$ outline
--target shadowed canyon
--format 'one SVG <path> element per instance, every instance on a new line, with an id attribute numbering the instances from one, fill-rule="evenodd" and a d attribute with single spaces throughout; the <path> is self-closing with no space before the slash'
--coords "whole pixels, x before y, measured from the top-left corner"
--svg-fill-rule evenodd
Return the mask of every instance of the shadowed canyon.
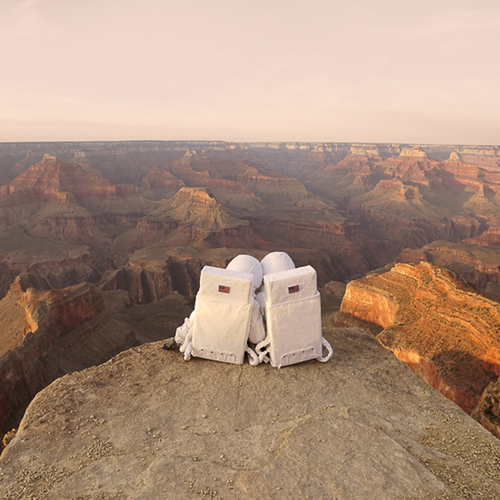
<path id="1" fill-rule="evenodd" d="M 363 359 L 362 344 L 371 345 L 381 373 L 385 364 L 427 400 L 429 426 L 418 439 L 418 423 L 411 432 L 415 448 L 430 444 L 421 436 L 447 418 L 457 418 L 466 429 L 477 424 L 446 406 L 446 412 L 432 417 L 426 386 L 402 374 L 387 349 L 430 385 L 500 438 L 500 303 L 500 147 L 397 144 L 302 143 L 236 143 L 192 141 L 130 141 L 126 142 L 48 143 L 0 143 L 0 433 L 4 438 L 6 460 L 16 460 L 10 449 L 17 449 L 25 467 L 29 449 L 22 449 L 21 439 L 30 439 L 29 426 L 37 436 L 41 402 L 49 413 L 47 390 L 70 398 L 68 384 L 98 385 L 117 358 L 127 364 L 141 346 L 170 337 L 192 309 L 203 265 L 223 267 L 236 255 L 246 252 L 260 259 L 270 251 L 282 250 L 290 254 L 297 266 L 311 264 L 317 271 L 322 300 L 323 326 L 342 352 L 342 338 L 354 341 L 346 356 Z M 486 485 L 482 496 L 463 496 L 439 471 L 437 455 L 427 459 L 422 449 L 411 458 L 430 470 L 429 497 L 420 481 L 414 488 L 425 493 L 403 496 L 402 489 L 392 484 L 393 498 L 498 498 L 500 483 L 481 468 L 463 491 L 473 491 L 476 479 Z M 252 477 L 252 467 L 234 466 L 241 471 L 238 494 L 228 487 L 224 498 L 241 498 Z M 277 419 L 274 452 L 279 448 L 279 434 L 293 428 L 288 420 Z M 342 480 L 332 491 L 340 498 L 357 498 Z M 500 458 L 500 441 L 474 428 Z M 262 412 L 247 419 L 256 427 L 275 418 Z M 207 380 L 220 381 L 225 368 L 207 368 Z M 71 498 L 57 480 L 46 490 Z M 310 407 L 292 417 L 306 421 L 317 411 Z M 23 498 L 10 481 L 4 498 Z M 169 358 L 173 372 L 164 374 L 167 379 L 180 377 L 181 369 Z M 31 399 L 35 398 L 15 438 L 9 431 L 18 426 Z M 316 395 L 317 405 L 336 405 L 335 400 Z M 161 364 L 151 346 L 143 346 L 154 364 Z M 118 391 L 116 373 L 109 375 L 110 392 Z M 182 483 L 195 498 L 203 490 Z M 282 498 L 273 490 L 254 498 Z M 94 408 L 89 402 L 87 419 L 94 425 Z M 389 407 L 396 404 L 388 394 L 379 396 Z M 366 369 L 355 361 L 348 374 Z M 140 494 L 157 494 L 151 484 Z M 359 415 L 367 411 L 360 395 Z M 203 472 L 207 485 L 214 472 Z M 32 485 L 34 498 L 43 490 Z M 345 363 L 336 354 L 331 363 Z M 327 371 L 324 376 L 333 381 L 336 375 Z M 431 453 L 448 453 L 436 446 Z M 329 419 L 317 421 L 322 430 Z M 145 439 L 156 440 L 153 429 Z M 398 433 L 391 427 L 391 440 Z M 373 334 L 360 333 L 359 326 Z M 61 428 L 74 429 L 60 421 Z"/>

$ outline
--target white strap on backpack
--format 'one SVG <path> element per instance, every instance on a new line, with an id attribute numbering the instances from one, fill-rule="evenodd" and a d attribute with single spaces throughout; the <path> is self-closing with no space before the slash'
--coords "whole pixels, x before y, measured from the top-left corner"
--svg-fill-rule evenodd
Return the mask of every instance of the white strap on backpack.
<path id="1" fill-rule="evenodd" d="M 333 350 L 331 346 L 327 340 L 323 337 L 322 338 L 322 345 L 327 349 L 328 353 L 326 356 L 324 356 L 316 358 L 316 360 L 323 363 L 328 361 L 333 355 Z"/>

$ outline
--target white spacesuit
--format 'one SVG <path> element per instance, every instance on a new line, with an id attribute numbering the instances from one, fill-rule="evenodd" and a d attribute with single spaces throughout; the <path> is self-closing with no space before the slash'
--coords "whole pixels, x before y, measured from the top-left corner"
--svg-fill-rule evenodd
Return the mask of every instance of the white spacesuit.
<path id="1" fill-rule="evenodd" d="M 266 337 L 259 305 L 255 298 L 255 291 L 262 282 L 262 267 L 258 260 L 248 255 L 239 255 L 230 262 L 226 269 L 204 266 L 200 279 L 200 289 L 197 295 L 194 311 L 176 331 L 175 341 L 181 344 L 180 351 L 184 353 L 184 359 L 189 360 L 192 356 L 239 364 L 243 363 L 245 351 L 249 356 L 249 362 L 253 365 L 258 364 L 258 357 L 248 345 L 248 341 L 256 345 Z"/>
<path id="2" fill-rule="evenodd" d="M 187 362 L 192 356 L 242 365 L 246 353 L 249 357 L 249 363 L 254 366 L 263 361 L 270 363 L 275 368 L 313 359 L 324 362 L 331 358 L 333 351 L 328 343 L 322 336 L 320 296 L 317 287 L 316 271 L 310 266 L 296 268 L 291 258 L 285 252 L 274 252 L 267 255 L 261 262 L 248 255 L 239 255 L 230 262 L 226 269 L 204 266 L 200 278 L 200 289 L 197 295 L 194 311 L 176 331 L 175 341 L 181 344 L 180 350 Z M 262 313 L 266 314 L 267 334 L 265 330 Z M 264 276 L 264 283 L 260 292 L 255 296 L 256 291 L 260 286 Z M 327 348 L 329 355 L 322 357 L 323 347 Z M 250 347 L 249 342 L 257 347 Z"/>
<path id="3" fill-rule="evenodd" d="M 236 257 L 228 264 L 226 269 L 246 273 L 250 273 L 252 276 L 252 285 L 253 283 L 252 296 L 253 300 L 252 305 L 252 313 L 250 325 L 249 340 L 251 343 L 256 344 L 265 339 L 265 332 L 264 325 L 260 311 L 259 303 L 257 302 L 255 292 L 261 285 L 263 277 L 263 269 L 261 263 L 255 258 L 249 255 L 241 254 Z"/>
<path id="4" fill-rule="evenodd" d="M 321 308 L 320 294 L 317 289 L 317 278 L 316 271 L 310 266 L 296 268 L 291 258 L 285 252 L 274 252 L 265 256 L 261 263 L 263 268 L 264 282 L 261 292 L 256 295 L 266 322 L 267 332 L 266 339 L 255 347 L 260 361 L 268 362 L 274 367 L 281 367 L 313 359 L 323 362 L 329 361 L 333 353 L 330 344 L 322 337 Z M 327 356 L 323 357 L 322 352 L 324 346 L 328 351 Z"/>

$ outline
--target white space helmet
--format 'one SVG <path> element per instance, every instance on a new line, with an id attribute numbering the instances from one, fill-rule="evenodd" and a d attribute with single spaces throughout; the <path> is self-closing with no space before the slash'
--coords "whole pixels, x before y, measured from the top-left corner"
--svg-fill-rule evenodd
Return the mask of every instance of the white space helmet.
<path id="1" fill-rule="evenodd" d="M 293 261 L 287 253 L 283 252 L 273 252 L 268 254 L 262 259 L 261 263 L 264 275 L 266 275 L 278 272 L 294 269 L 295 265 Z"/>
<path id="2" fill-rule="evenodd" d="M 263 277 L 263 273 L 261 263 L 255 258 L 249 255 L 241 254 L 231 260 L 227 266 L 227 269 L 235 271 L 248 273 L 252 274 L 253 278 L 253 284 L 254 288 L 260 287 Z"/>

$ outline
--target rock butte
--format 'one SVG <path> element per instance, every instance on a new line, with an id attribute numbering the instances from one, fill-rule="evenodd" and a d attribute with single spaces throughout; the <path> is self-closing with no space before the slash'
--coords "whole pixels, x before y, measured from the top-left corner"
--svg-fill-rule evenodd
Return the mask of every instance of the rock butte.
<path id="1" fill-rule="evenodd" d="M 103 365 L 62 377 L 38 394 L 26 412 L 18 432 L 0 458 L 0 493 L 7 498 L 116 498 L 131 499 L 154 498 L 297 499 L 301 498 L 438 499 L 476 498 L 486 500 L 500 497 L 500 442 L 439 393 L 424 383 L 368 334 L 358 329 L 336 329 L 323 332 L 334 348 L 335 355 L 329 363 L 308 362 L 278 370 L 269 366 L 231 365 L 198 359 L 185 363 L 180 352 L 163 350 L 161 341 L 124 352 Z"/>

